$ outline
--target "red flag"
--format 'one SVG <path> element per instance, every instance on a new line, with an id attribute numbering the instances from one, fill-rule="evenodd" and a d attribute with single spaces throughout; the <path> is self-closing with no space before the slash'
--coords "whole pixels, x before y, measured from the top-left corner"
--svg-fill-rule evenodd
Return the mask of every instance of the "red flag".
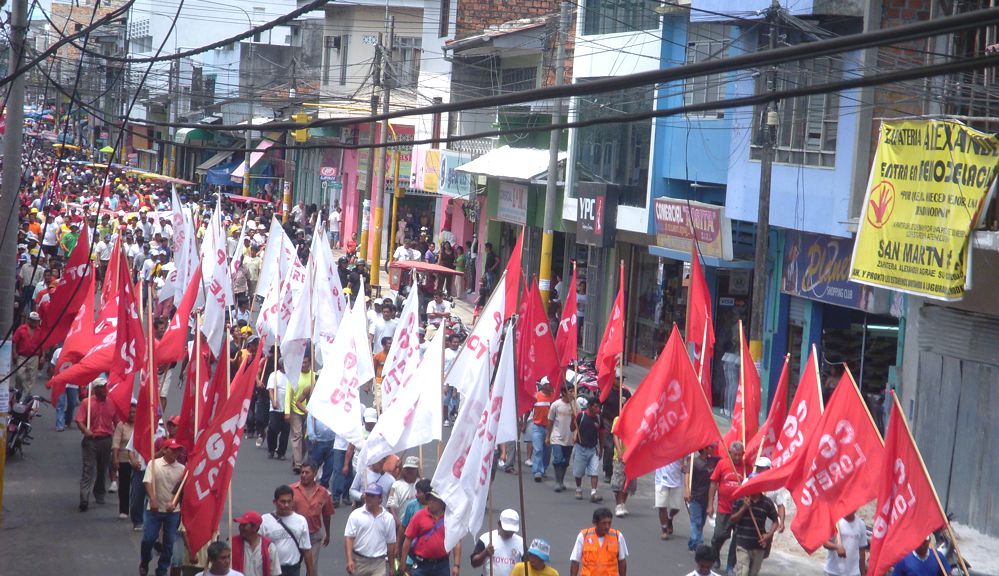
<path id="1" fill-rule="evenodd" d="M 811 440 L 820 419 L 823 409 L 816 351 L 814 345 L 777 441 L 771 457 L 772 468 L 756 475 L 748 480 L 733 493 L 736 498 L 755 493 L 776 490 L 785 486 L 788 479 L 794 471 L 797 462 L 803 451 L 802 447 Z"/>
<path id="2" fill-rule="evenodd" d="M 212 378 L 204 392 L 203 401 L 200 412 L 198 426 L 198 430 L 205 430 L 215 418 L 216 410 L 221 407 L 221 403 L 228 399 L 231 383 L 229 379 L 230 375 L 227 369 L 228 357 L 228 337 L 223 342 L 225 355 L 217 363 Z"/>
<path id="3" fill-rule="evenodd" d="M 532 410 L 537 391 L 537 381 L 546 376 L 555 388 L 559 383 L 556 379 L 559 369 L 555 348 L 537 281 L 533 280 L 530 284 L 527 295 L 521 305 L 520 318 L 516 326 L 517 360 L 516 364 L 518 399 L 518 417 L 526 414 Z"/>
<path id="4" fill-rule="evenodd" d="M 618 292 L 613 305 L 605 332 L 596 357 L 596 364 L 600 394 L 599 398 L 601 402 L 605 401 L 613 387 L 620 356 L 623 352 L 624 344 L 624 268 L 623 261 L 620 267 L 620 283 Z"/>
<path id="5" fill-rule="evenodd" d="M 788 411 L 789 358 L 786 356 L 776 392 L 773 398 L 767 418 L 763 425 L 760 429 L 745 446 L 745 452 L 750 462 L 755 462 L 756 458 L 762 457 L 771 458 L 776 449 L 778 437 L 783 427 Z"/>
<path id="6" fill-rule="evenodd" d="M 86 280 L 85 296 L 73 319 L 70 329 L 64 337 L 63 346 L 59 354 L 58 363 L 55 367 L 54 374 L 60 374 L 81 360 L 92 343 L 94 328 L 94 316 L 95 282 L 94 276 L 90 275 Z M 50 379 L 45 385 L 51 390 L 53 404 L 64 391 L 67 382 Z M 81 344 L 86 340 L 86 348 Z"/>
<path id="7" fill-rule="evenodd" d="M 931 480 L 927 474 L 922 458 L 897 399 L 892 392 L 893 406 L 885 439 L 885 456 L 879 479 L 878 503 L 874 520 L 870 548 L 869 573 L 873 576 L 882 576 L 897 562 L 922 543 L 925 537 L 947 523 Z"/>
<path id="8" fill-rule="evenodd" d="M 720 439 L 720 433 L 710 408 L 699 388 L 699 382 L 678 330 L 675 325 L 663 351 L 633 396 L 624 406 L 615 431 L 627 448 L 623 457 L 627 479 L 633 479 L 686 456 Z"/>
<path id="9" fill-rule="evenodd" d="M 687 322 L 686 339 L 687 344 L 693 346 L 695 366 L 706 395 L 710 402 L 712 396 L 711 377 L 712 360 L 715 342 L 710 292 L 707 285 L 696 247 L 696 243 L 692 243 L 691 264 L 691 272 L 689 284 L 689 306 L 688 310 L 689 318 Z"/>
<path id="10" fill-rule="evenodd" d="M 234 466 L 237 459 L 245 422 L 251 407 L 251 396 L 262 356 L 259 349 L 253 358 L 244 360 L 233 381 L 232 393 L 220 408 L 218 416 L 200 436 L 191 455 L 188 468 L 190 473 L 181 508 L 181 520 L 187 532 L 187 544 L 192 554 L 206 545 L 218 528 L 225 503 Z"/>
<path id="11" fill-rule="evenodd" d="M 42 315 L 41 333 L 47 335 L 41 345 L 44 350 L 56 347 L 65 339 L 74 321 L 76 311 L 85 305 L 88 289 L 87 282 L 93 282 L 94 272 L 90 257 L 90 235 L 88 226 L 85 222 L 80 230 L 78 243 L 70 256 L 54 291 L 50 292 L 47 309 L 50 313 Z"/>
<path id="12" fill-rule="evenodd" d="M 196 269 L 180 303 L 163 336 L 156 344 L 156 353 L 157 361 L 161 363 L 171 363 L 181 361 L 186 355 L 190 316 L 196 300 L 201 283 L 201 269 L 200 264 Z"/>
<path id="13" fill-rule="evenodd" d="M 790 528 L 801 545 L 809 554 L 818 549 L 835 533 L 838 520 L 876 497 L 884 458 L 884 445 L 857 387 L 847 369 L 839 383 L 814 433 L 806 443 L 794 473 L 787 483 L 798 510 Z"/>
<path id="14" fill-rule="evenodd" d="M 100 305 L 102 308 L 114 299 L 118 286 L 119 269 L 116 264 L 121 256 L 121 242 L 119 238 L 115 243 L 112 249 L 112 253 L 102 286 Z M 129 268 L 126 266 L 123 272 L 127 277 Z"/>
<path id="15" fill-rule="evenodd" d="M 762 403 L 760 378 L 750 352 L 741 319 L 739 325 L 741 346 L 740 351 L 740 374 L 739 385 L 732 413 L 732 426 L 724 437 L 724 446 L 730 446 L 732 442 L 739 441 L 745 447 L 747 440 L 754 437 L 759 428 L 759 415 Z"/>
<path id="16" fill-rule="evenodd" d="M 577 301 L 577 284 L 576 268 L 574 263 L 571 280 L 568 290 L 564 298 L 564 304 L 555 343 L 559 365 L 562 370 L 578 359 L 577 344 L 578 340 Z M 561 381 L 561 377 L 556 381 L 552 382 L 557 387 Z"/>
<path id="17" fill-rule="evenodd" d="M 123 254 L 117 263 L 111 264 L 118 267 L 118 278 L 119 288 L 118 297 L 117 330 L 111 364 L 108 376 L 108 397 L 117 409 L 119 418 L 123 419 L 127 418 L 133 393 L 135 376 L 146 366 L 146 338 L 141 320 L 133 286 L 127 274 L 127 266 Z"/>
<path id="18" fill-rule="evenodd" d="M 195 412 L 198 416 L 198 432 L 205 430 L 203 424 L 208 392 L 208 385 L 211 377 L 210 366 L 210 349 L 199 331 L 196 335 L 201 341 L 188 365 L 188 370 L 182 405 L 179 415 L 180 421 L 178 425 L 177 440 L 186 449 L 189 455 L 193 450 L 195 442 Z M 200 399 L 195 398 L 200 394 Z M 196 411 L 196 402 L 198 406 Z"/>
<path id="19" fill-rule="evenodd" d="M 516 243 L 511 253 L 505 272 L 507 280 L 506 287 L 504 320 L 510 318 L 517 310 L 517 304 L 523 276 L 522 267 L 523 226 Z"/>
<path id="20" fill-rule="evenodd" d="M 142 371 L 140 378 L 140 384 L 137 401 L 133 435 L 133 447 L 147 462 L 151 461 L 154 453 L 153 448 L 153 440 L 155 432 L 155 421 L 158 417 L 159 408 L 158 403 L 159 390 L 157 382 L 157 370 L 149 370 L 147 364 Z"/>

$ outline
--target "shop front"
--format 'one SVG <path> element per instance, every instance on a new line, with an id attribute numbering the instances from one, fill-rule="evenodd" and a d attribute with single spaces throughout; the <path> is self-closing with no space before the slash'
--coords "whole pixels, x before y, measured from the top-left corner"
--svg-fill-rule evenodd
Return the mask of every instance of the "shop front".
<path id="1" fill-rule="evenodd" d="M 783 259 L 781 292 L 788 296 L 786 322 L 783 328 L 790 361 L 792 393 L 810 349 L 814 343 L 821 359 L 820 366 L 824 395 L 830 395 L 842 372 L 841 365 L 846 364 L 860 387 L 866 402 L 879 427 L 883 424 L 885 392 L 894 378 L 899 342 L 899 310 L 892 311 L 893 296 L 890 291 L 859 284 L 849 280 L 850 261 L 854 243 L 853 239 L 790 230 L 783 232 Z"/>

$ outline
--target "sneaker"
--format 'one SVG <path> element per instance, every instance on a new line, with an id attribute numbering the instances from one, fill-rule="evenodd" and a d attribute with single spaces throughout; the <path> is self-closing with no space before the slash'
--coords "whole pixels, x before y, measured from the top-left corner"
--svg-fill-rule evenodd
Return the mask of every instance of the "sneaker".
<path id="1" fill-rule="evenodd" d="M 565 488 L 564 484 L 558 482 L 554 488 L 554 492 L 560 493 L 561 492 L 565 491 L 566 488 Z"/>
<path id="2" fill-rule="evenodd" d="M 670 536 L 667 531 L 663 531 L 662 533 L 661 531 L 660 539 L 666 541 L 664 540 L 669 540 Z"/>
<path id="3" fill-rule="evenodd" d="M 625 504 L 621 504 L 620 506 L 621 512 L 621 516 L 625 517 L 629 515 L 629 512 Z"/>
<path id="4" fill-rule="evenodd" d="M 136 532 L 142 532 L 143 530 L 143 525 L 141 524 L 137 524 L 133 525 L 133 531 Z"/>
<path id="5" fill-rule="evenodd" d="M 602 495 L 598 494 L 596 490 L 591 490 L 590 498 L 591 502 L 596 503 L 603 501 Z"/>
<path id="6" fill-rule="evenodd" d="M 443 423 L 443 427 L 448 428 L 451 426 L 451 423 L 449 419 L 445 419 Z"/>
<path id="7" fill-rule="evenodd" d="M 108 491 L 110 493 L 116 493 L 118 489 L 118 485 L 117 481 L 112 481 L 109 486 Z"/>
<path id="8" fill-rule="evenodd" d="M 579 488 L 578 487 L 575 491 L 575 497 L 577 500 L 581 500 L 583 496 L 582 494 L 582 490 Z"/>
<path id="9" fill-rule="evenodd" d="M 626 511 L 624 510 L 624 506 L 621 504 L 617 504 L 615 508 L 615 516 L 618 517 L 623 517 L 626 515 Z"/>
<path id="10" fill-rule="evenodd" d="M 542 475 L 540 474 L 535 474 L 534 476 L 534 480 L 536 483 L 540 483 L 542 480 Z"/>
<path id="11" fill-rule="evenodd" d="M 256 448 L 261 448 L 263 445 L 263 439 L 259 437 L 256 440 L 255 444 Z"/>
<path id="12" fill-rule="evenodd" d="M 56 426 L 55 431 L 57 432 L 61 432 L 65 431 L 65 427 L 60 425 L 61 426 Z"/>
<path id="13" fill-rule="evenodd" d="M 122 520 L 125 519 L 129 518 L 128 514 L 124 513 L 119 513 L 118 518 Z"/>
<path id="14" fill-rule="evenodd" d="M 534 463 L 533 462 L 532 458 L 527 458 L 526 460 L 525 458 L 524 465 L 526 466 L 530 466 Z"/>

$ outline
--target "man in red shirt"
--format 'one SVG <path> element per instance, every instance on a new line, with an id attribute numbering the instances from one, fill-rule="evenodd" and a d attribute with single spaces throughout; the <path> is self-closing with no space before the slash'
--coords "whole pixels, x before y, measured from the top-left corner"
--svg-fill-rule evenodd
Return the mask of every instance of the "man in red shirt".
<path id="1" fill-rule="evenodd" d="M 334 506 L 330 492 L 316 481 L 317 465 L 314 461 L 307 461 L 302 464 L 300 472 L 300 481 L 292 484 L 293 496 L 293 511 L 305 517 L 310 535 L 312 549 L 313 573 L 318 574 L 318 559 L 321 547 L 329 546 L 331 518 L 334 513 Z"/>
<path id="2" fill-rule="evenodd" d="M 24 365 L 19 367 L 15 375 L 15 380 L 25 396 L 29 394 L 37 378 L 39 360 L 35 352 L 35 347 L 39 344 L 38 340 L 40 337 L 39 330 L 41 317 L 38 312 L 31 312 L 28 316 L 27 324 L 21 324 L 15 331 L 12 337 L 12 342 L 16 355 L 14 367 L 18 366 L 24 361 Z"/>
<path id="3" fill-rule="evenodd" d="M 97 504 L 103 504 L 106 491 L 106 478 L 111 460 L 112 437 L 116 423 L 115 409 L 112 403 L 107 401 L 107 380 L 100 377 L 93 381 L 91 395 L 82 402 L 75 415 L 75 423 L 83 434 L 82 449 L 83 464 L 80 485 L 80 496 L 79 511 L 84 512 L 88 509 L 90 492 L 93 492 Z"/>
<path id="4" fill-rule="evenodd" d="M 460 566 L 462 545 L 459 540 L 453 551 L 455 563 L 449 571 L 449 554 L 445 548 L 445 530 L 444 523 L 445 503 L 436 492 L 432 491 L 426 495 L 427 506 L 414 514 L 407 527 L 402 552 L 402 558 L 412 557 L 414 562 L 412 567 L 406 566 L 404 573 L 408 576 L 458 576 Z"/>
<path id="5" fill-rule="evenodd" d="M 551 383 L 546 376 L 540 380 L 533 409 L 531 428 L 531 437 L 533 446 L 532 469 L 535 482 L 541 482 L 550 462 L 551 454 L 551 447 L 545 441 L 547 433 L 548 419 L 551 404 L 558 398 L 555 394 Z"/>
<path id="6" fill-rule="evenodd" d="M 736 441 L 731 444 L 729 450 L 730 458 L 721 458 L 711 476 L 706 513 L 707 517 L 714 515 L 715 507 L 715 498 L 717 494 L 717 512 L 715 528 L 711 543 L 716 558 L 720 558 L 720 552 L 723 545 L 729 538 L 733 527 L 730 523 L 730 517 L 733 512 L 733 493 L 747 477 L 749 470 L 744 459 L 744 446 L 742 442 Z M 727 558 L 726 572 L 732 572 L 736 562 L 734 541 L 730 546 Z"/>

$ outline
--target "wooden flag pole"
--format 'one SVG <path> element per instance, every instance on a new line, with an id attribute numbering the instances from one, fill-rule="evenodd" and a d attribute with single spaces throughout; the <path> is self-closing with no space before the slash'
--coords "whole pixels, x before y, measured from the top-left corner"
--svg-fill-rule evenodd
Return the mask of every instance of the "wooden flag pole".
<path id="1" fill-rule="evenodd" d="M 174 491 L 174 495 L 172 500 L 172 504 L 175 508 L 178 503 L 184 486 L 189 476 L 189 470 L 186 469 L 183 476 L 181 480 Z"/>
<path id="2" fill-rule="evenodd" d="M 492 535 L 494 530 L 492 528 L 494 524 L 493 519 L 494 512 L 493 511 L 493 483 L 491 480 L 489 484 L 487 500 L 488 500 L 487 507 L 488 520 L 487 522 L 489 531 L 488 534 L 488 544 L 491 548 L 493 545 L 493 540 Z M 493 559 L 491 555 L 487 561 L 489 564 L 489 576 L 493 576 Z"/>
<path id="3" fill-rule="evenodd" d="M 518 440 L 515 444 L 515 456 L 518 468 L 518 492 L 521 515 L 521 525 L 522 539 L 526 542 L 527 534 L 525 495 L 523 468 L 524 463 L 521 451 L 521 442 Z M 514 394 L 514 399 L 515 413 L 519 414 L 518 398 L 519 394 Z M 519 318 L 516 314 L 512 318 L 509 330 L 512 330 Z M 530 564 L 525 561 L 525 568 L 527 576 L 530 576 Z M 512 348 L 514 355 L 514 360 L 516 365 L 516 345 Z M 509 331 L 505 337 L 510 337 Z M 491 501 L 489 505 L 491 511 L 492 507 Z M 490 567 L 492 567 L 492 562 L 490 558 Z M 489 484 L 491 489 L 492 483 Z"/>
<path id="4" fill-rule="evenodd" d="M 201 344 L 202 338 L 201 334 L 202 318 L 202 314 L 199 310 L 196 315 L 196 324 L 194 350 L 195 350 L 195 360 L 194 405 L 194 417 L 193 438 L 196 442 L 199 432 L 201 395 L 202 391 L 200 382 L 201 372 L 201 365 L 200 361 L 201 355 Z"/>
<path id="5" fill-rule="evenodd" d="M 896 413 L 900 417 L 910 441 L 915 448 L 920 465 L 925 476 L 929 481 L 933 493 L 934 499 L 942 516 L 945 520 L 945 525 L 956 555 L 958 560 L 959 565 L 965 576 L 969 576 L 969 570 L 964 559 L 959 547 L 949 519 L 941 503 L 938 493 L 925 465 L 923 458 L 913 436 L 907 419 L 904 414 L 894 390 L 891 392 Z M 932 550 L 941 569 L 942 573 L 946 574 L 939 557 L 935 550 Z"/>
<path id="6" fill-rule="evenodd" d="M 228 401 L 231 393 L 231 360 L 229 356 L 229 352 L 231 347 L 231 325 L 227 325 L 225 346 L 226 346 L 225 356 L 226 384 L 225 383 L 226 397 L 226 401 Z M 232 498 L 232 477 L 230 476 L 227 492 L 227 509 L 229 542 L 232 542 L 233 536 L 233 521 Z"/>
<path id="7" fill-rule="evenodd" d="M 155 421 L 158 411 L 158 392 L 154 369 L 153 350 L 153 340 L 154 336 L 153 331 L 151 298 L 147 298 L 147 366 L 147 383 L 149 408 L 150 451 L 151 459 L 155 459 Z"/>
<path id="8" fill-rule="evenodd" d="M 745 347 L 745 336 L 743 324 L 739 319 L 740 343 L 740 357 L 739 380 L 739 386 L 737 398 L 741 397 L 742 422 L 740 433 L 740 440 L 744 448 L 746 444 L 745 432 L 746 428 L 746 413 L 745 368 L 745 359 L 743 354 Z M 733 422 L 735 417 L 734 407 L 733 405 Z"/>

